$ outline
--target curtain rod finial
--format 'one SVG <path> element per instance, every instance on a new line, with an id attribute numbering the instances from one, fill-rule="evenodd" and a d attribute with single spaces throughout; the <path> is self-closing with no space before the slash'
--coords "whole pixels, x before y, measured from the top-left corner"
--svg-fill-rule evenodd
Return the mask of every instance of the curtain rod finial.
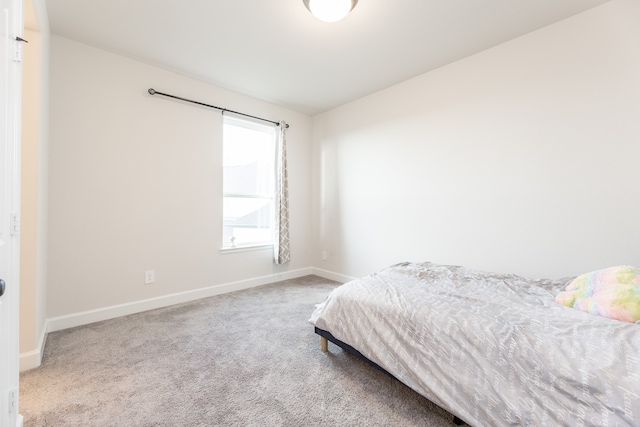
<path id="1" fill-rule="evenodd" d="M 153 95 L 157 92 L 152 88 L 149 88 L 148 91 L 149 94 Z"/>

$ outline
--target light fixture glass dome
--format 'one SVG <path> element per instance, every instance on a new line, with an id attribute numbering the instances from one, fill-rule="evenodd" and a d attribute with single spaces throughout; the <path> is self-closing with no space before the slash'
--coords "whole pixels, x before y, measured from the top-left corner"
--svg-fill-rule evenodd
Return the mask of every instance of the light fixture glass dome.
<path id="1" fill-rule="evenodd" d="M 315 17 L 325 22 L 336 22 L 346 17 L 355 6 L 358 0 L 303 0 L 305 5 Z"/>

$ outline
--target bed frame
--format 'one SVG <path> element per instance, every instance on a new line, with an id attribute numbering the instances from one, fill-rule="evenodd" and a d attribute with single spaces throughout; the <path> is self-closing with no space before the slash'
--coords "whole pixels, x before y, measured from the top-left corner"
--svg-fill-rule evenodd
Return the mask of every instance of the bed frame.
<path id="1" fill-rule="evenodd" d="M 394 376 L 374 362 L 370 360 L 353 347 L 337 339 L 329 332 L 315 327 L 315 333 L 320 336 L 321 348 L 322 352 L 328 352 L 328 343 L 329 341 L 338 346 L 348 353 L 362 360 L 373 367 L 382 372 L 397 380 Z M 453 423 L 456 425 L 462 425 L 465 423 L 461 419 L 454 415 Z"/>

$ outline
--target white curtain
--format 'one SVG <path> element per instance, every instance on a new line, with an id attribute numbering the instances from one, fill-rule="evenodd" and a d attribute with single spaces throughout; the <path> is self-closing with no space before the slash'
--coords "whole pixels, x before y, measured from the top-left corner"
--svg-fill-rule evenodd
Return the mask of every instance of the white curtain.
<path id="1" fill-rule="evenodd" d="M 286 122 L 280 121 L 276 159 L 276 197 L 275 202 L 276 224 L 275 228 L 276 232 L 274 248 L 274 260 L 275 264 L 283 264 L 290 261 L 289 224 L 288 176 L 287 170 L 286 149 L 286 132 L 287 126 Z"/>

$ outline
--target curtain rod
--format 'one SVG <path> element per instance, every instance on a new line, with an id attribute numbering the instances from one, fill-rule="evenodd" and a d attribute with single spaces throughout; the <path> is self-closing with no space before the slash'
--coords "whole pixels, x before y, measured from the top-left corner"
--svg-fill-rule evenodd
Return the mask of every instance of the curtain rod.
<path id="1" fill-rule="evenodd" d="M 215 109 L 220 110 L 224 113 L 225 111 L 243 116 L 248 117 L 267 122 L 271 123 L 277 126 L 280 126 L 280 123 L 278 122 L 247 114 L 208 104 L 196 101 L 165 93 L 157 91 L 153 88 L 149 88 L 147 92 L 151 95 L 156 95 L 156 94 L 180 100 L 196 104 Z M 286 124 L 285 128 L 289 128 L 289 124 Z"/>

